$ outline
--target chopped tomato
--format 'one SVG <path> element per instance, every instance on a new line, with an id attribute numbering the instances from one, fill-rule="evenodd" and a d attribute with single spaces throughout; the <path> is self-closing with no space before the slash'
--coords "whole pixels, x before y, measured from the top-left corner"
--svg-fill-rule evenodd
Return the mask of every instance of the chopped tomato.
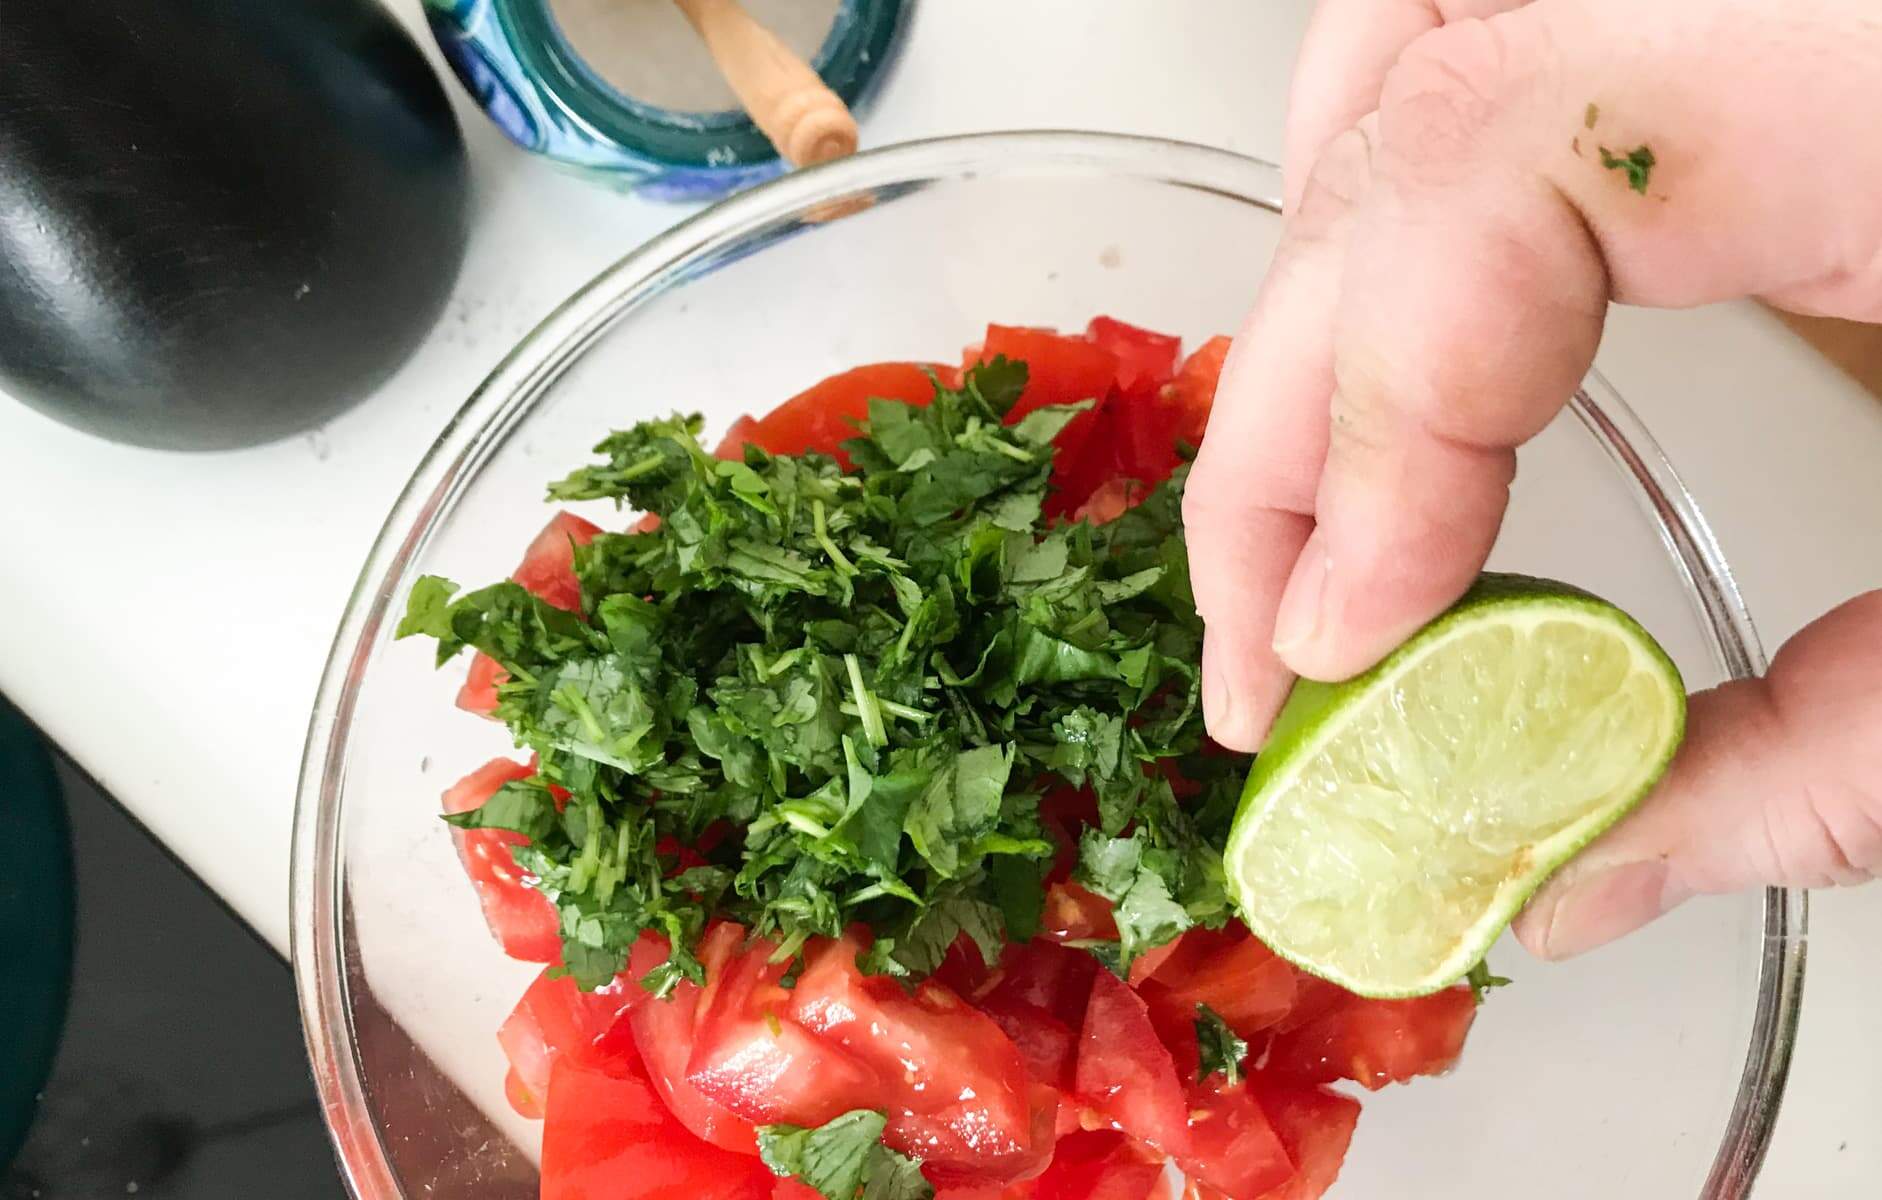
<path id="1" fill-rule="evenodd" d="M 1191 1084 L 1187 1094 L 1190 1150 L 1178 1163 L 1189 1177 L 1233 1197 L 1252 1199 L 1290 1179 L 1296 1173 L 1289 1153 L 1259 1104 L 1244 1086 L 1227 1084 L 1218 1075 L 1211 1083 Z"/>
<path id="2" fill-rule="evenodd" d="M 828 377 L 754 420 L 742 433 L 736 424 L 733 429 L 745 440 L 775 454 L 823 453 L 835 456 L 848 468 L 848 459 L 839 449 L 841 443 L 857 436 L 856 424 L 866 419 L 870 398 L 892 399 L 923 406 L 932 400 L 935 388 L 927 367 L 905 361 L 865 365 Z"/>
<path id="3" fill-rule="evenodd" d="M 1185 359 L 1175 376 L 1161 391 L 1160 397 L 1167 409 L 1172 410 L 1171 425 L 1178 439 L 1198 446 L 1203 438 L 1231 341 L 1227 336 L 1216 336 L 1203 343 Z"/>
<path id="4" fill-rule="evenodd" d="M 668 1111 L 631 1046 L 604 1068 L 561 1057 L 554 1063 L 548 1091 L 541 1157 L 540 1200 L 770 1200 L 777 1181 L 761 1161 L 700 1141 Z"/>
<path id="5" fill-rule="evenodd" d="M 1021 998 L 1014 992 L 997 989 L 979 1002 L 978 1007 L 992 1019 L 1019 1050 L 1031 1077 L 1061 1090 L 1069 1090 L 1072 1085 L 1078 1046 L 1078 1032 L 1045 1008 Z"/>
<path id="6" fill-rule="evenodd" d="M 1325 1088 L 1273 1085 L 1256 1076 L 1249 1087 L 1294 1165 L 1293 1177 L 1251 1200 L 1317 1200 L 1334 1184 L 1348 1150 L 1360 1112 L 1359 1102 Z"/>
<path id="7" fill-rule="evenodd" d="M 1287 1033 L 1308 1024 L 1353 998 L 1353 993 L 1331 982 L 1304 972 L 1295 971 L 1295 1001 L 1287 1013 L 1273 1025 L 1272 1029 L 1275 1034 Z"/>
<path id="8" fill-rule="evenodd" d="M 1156 1192 L 1163 1175 L 1163 1163 L 1123 1134 L 1110 1130 L 1077 1131 L 1061 1138 L 1049 1168 L 1030 1185 L 1029 1200 L 1145 1200 Z"/>
<path id="9" fill-rule="evenodd" d="M 596 1045 L 608 1033 L 620 1015 L 641 1002 L 648 993 L 629 980 L 618 980 L 590 993 L 581 991 L 571 976 L 552 977 L 547 968 L 531 984 L 496 1034 L 505 1052 L 518 1088 L 540 1106 L 548 1090 L 551 1064 L 558 1055 L 570 1055 L 590 1064 L 598 1059 Z"/>
<path id="10" fill-rule="evenodd" d="M 1102 969 L 1095 976 L 1080 1041 L 1074 1089 L 1079 1097 L 1126 1132 L 1170 1155 L 1187 1152 L 1188 1142 L 1184 1091 L 1172 1056 L 1159 1037 L 1143 1000 L 1123 982 Z"/>
<path id="11" fill-rule="evenodd" d="M 1051 1123 L 1057 1112 L 1051 1098 L 1034 1096 L 1020 1051 L 994 1021 L 930 978 L 911 992 L 892 978 L 862 975 L 856 966 L 857 944 L 846 937 L 815 950 L 791 993 L 790 1018 L 874 1069 L 881 1082 L 880 1103 L 890 1116 L 884 1144 L 923 1160 L 926 1177 L 939 1185 L 1015 1181 L 1037 1173 L 1050 1153 Z"/>
<path id="12" fill-rule="evenodd" d="M 627 1016 L 634 1044 L 657 1090 L 674 1116 L 698 1138 L 721 1148 L 749 1155 L 758 1153 L 754 1126 L 701 1093 L 686 1077 L 695 1037 L 695 1025 L 701 988 L 685 980 L 664 999 L 652 999 L 635 1007 Z"/>
<path id="13" fill-rule="evenodd" d="M 1094 344 L 1110 352 L 1117 360 L 1116 384 L 1125 393 L 1159 389 L 1169 381 L 1176 370 L 1182 340 L 1174 336 L 1156 333 L 1106 316 L 1092 318 L 1085 335 Z"/>
<path id="14" fill-rule="evenodd" d="M 498 702 L 497 688 L 508 679 L 507 672 L 493 659 L 480 651 L 474 654 L 466 678 L 457 695 L 455 702 L 457 707 L 473 714 L 488 716 L 494 712 Z"/>
<path id="15" fill-rule="evenodd" d="M 580 612 L 581 595 L 573 564 L 574 545 L 585 545 L 602 532 L 598 526 L 574 514 L 564 512 L 557 514 L 530 544 L 512 579 L 545 602 L 570 611 Z"/>
<path id="16" fill-rule="evenodd" d="M 715 458 L 736 461 L 742 459 L 745 445 L 756 440 L 757 423 L 749 415 L 741 415 L 732 424 L 714 451 Z"/>
<path id="17" fill-rule="evenodd" d="M 1008 1000 L 1044 1011 L 1075 1032 L 1082 1029 L 1094 979 L 1101 967 L 1091 955 L 1043 939 L 1010 946 L 1003 952 L 997 981 L 982 998 L 982 1002 L 1003 1003 Z"/>
<path id="18" fill-rule="evenodd" d="M 1047 890 L 1040 925 L 1042 936 L 1054 941 L 1117 940 L 1118 933 L 1110 902 L 1079 884 L 1068 880 L 1050 885 Z"/>
<path id="19" fill-rule="evenodd" d="M 933 977 L 960 996 L 970 997 L 978 993 L 987 982 L 992 973 L 986 965 L 977 945 L 969 936 L 964 933 L 957 938 L 933 973 Z"/>
<path id="20" fill-rule="evenodd" d="M 1220 930 L 1191 929 L 1140 988 L 1152 1007 L 1168 1007 L 1193 1016 L 1197 1004 L 1206 1004 L 1243 1038 L 1251 1038 L 1283 1018 L 1295 1002 L 1297 972 L 1236 922 Z"/>
<path id="21" fill-rule="evenodd" d="M 1005 417 L 1008 424 L 1015 423 L 1029 413 L 1043 407 L 1092 401 L 1093 409 L 1074 418 L 1056 439 L 1061 465 L 1053 471 L 1056 482 L 1062 473 L 1063 463 L 1073 457 L 1097 430 L 1097 419 L 1106 404 L 1119 369 L 1116 357 L 1109 351 L 1082 338 L 1043 329 L 990 325 L 980 351 L 981 362 L 1001 356 L 1028 364 L 1027 387 Z"/>
<path id="22" fill-rule="evenodd" d="M 1448 1070 L 1456 1062 L 1476 1012 L 1476 1002 L 1469 987 L 1458 986 L 1429 996 L 1404 1000 L 1373 1000 L 1354 997 L 1297 1029 L 1274 1037 L 1264 1070 L 1273 1079 L 1303 1083 L 1324 1083 L 1348 1078 L 1371 1090 Z"/>
<path id="23" fill-rule="evenodd" d="M 511 831 L 490 829 L 453 830 L 452 835 L 467 873 L 478 895 L 487 924 L 507 955 L 524 961 L 551 962 L 559 956 L 561 944 L 556 910 L 549 900 L 527 882 L 527 876 L 516 864 L 510 847 L 528 842 L 526 836 Z M 459 813 L 478 808 L 505 783 L 532 775 L 530 766 L 500 757 L 473 771 L 444 792 L 442 800 L 445 813 Z"/>
<path id="24" fill-rule="evenodd" d="M 771 1194 L 771 1200 L 822 1200 L 822 1194 L 795 1178 L 778 1179 Z"/>
<path id="25" fill-rule="evenodd" d="M 543 1116 L 543 1095 L 539 1095 L 523 1083 L 515 1068 L 506 1069 L 504 1087 L 506 1100 L 518 1115 L 531 1120 L 540 1120 Z"/>
<path id="26" fill-rule="evenodd" d="M 511 578 L 546 602 L 570 611 L 580 611 L 580 587 L 573 568 L 573 545 L 585 545 L 602 531 L 598 526 L 572 513 L 558 513 L 532 541 Z M 474 655 L 468 675 L 456 698 L 457 707 L 479 715 L 490 715 L 497 705 L 497 688 L 508 676 L 496 662 L 480 651 Z"/>
<path id="27" fill-rule="evenodd" d="M 819 1126 L 879 1094 L 880 1084 L 873 1070 L 840 1047 L 797 1024 L 790 1015 L 795 992 L 780 985 L 788 964 L 767 962 L 776 946 L 759 938 L 743 948 L 729 949 L 723 943 L 744 937 L 742 927 L 724 922 L 707 935 L 723 939 L 717 944 L 702 943 L 699 954 L 707 969 L 707 984 L 700 997 L 695 1037 L 686 1078 L 702 1095 L 750 1122 Z"/>

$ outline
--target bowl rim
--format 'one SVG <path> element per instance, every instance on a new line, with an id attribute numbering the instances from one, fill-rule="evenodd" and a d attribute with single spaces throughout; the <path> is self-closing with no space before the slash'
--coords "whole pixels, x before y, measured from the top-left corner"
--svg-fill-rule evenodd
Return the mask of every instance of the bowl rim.
<path id="1" fill-rule="evenodd" d="M 1084 172 L 1198 189 L 1280 213 L 1281 179 L 1275 165 L 1227 150 L 1155 137 L 1062 130 L 1033 130 L 952 136 L 897 144 L 777 178 L 689 217 L 606 267 L 553 310 L 511 349 L 443 427 L 394 502 L 351 591 L 321 676 L 308 727 L 297 788 L 290 872 L 290 953 L 308 1057 L 343 1179 L 357 1200 L 406 1200 L 370 1110 L 351 1032 L 343 932 L 341 820 L 346 756 L 360 684 L 398 597 L 437 524 L 539 394 L 592 342 L 628 311 L 717 262 L 717 252 L 766 229 L 801 228 L 828 218 L 841 202 L 979 175 Z M 1718 662 L 1731 679 L 1760 674 L 1767 660 L 1730 568 L 1697 503 L 1640 419 L 1598 373 L 1592 371 L 1569 408 L 1635 486 L 1636 496 L 1682 575 Z M 1699 1200 L 1739 1200 L 1749 1194 L 1770 1143 L 1796 1039 L 1804 975 L 1807 896 L 1799 889 L 1765 891 L 1755 1014 L 1734 1103 Z"/>

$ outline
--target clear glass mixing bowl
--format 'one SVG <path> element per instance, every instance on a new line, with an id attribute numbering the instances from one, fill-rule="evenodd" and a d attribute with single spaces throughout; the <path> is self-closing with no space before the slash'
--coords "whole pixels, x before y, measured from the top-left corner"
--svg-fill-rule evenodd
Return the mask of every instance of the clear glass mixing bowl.
<path id="1" fill-rule="evenodd" d="M 504 959 L 490 938 L 437 813 L 439 791 L 471 767 L 510 748 L 505 731 L 451 707 L 463 667 L 434 673 L 428 646 L 389 643 L 408 585 L 423 572 L 475 583 L 504 576 L 547 515 L 541 492 L 609 429 L 676 409 L 704 411 L 715 436 L 738 414 L 762 410 L 824 375 L 867 360 L 948 358 L 992 321 L 1077 327 L 1099 312 L 1196 338 L 1236 327 L 1278 237 L 1280 180 L 1274 167 L 1219 151 L 1147 139 L 1032 132 L 951 139 L 886 149 L 776 181 L 694 218 L 612 266 L 523 339 L 444 430 L 390 514 L 344 615 L 312 719 L 299 791 L 293 866 L 293 957 L 312 1066 L 349 1186 L 360 1200 L 504 1200 L 534 1196 L 537 1128 L 509 1112 L 495 1031 L 536 969 Z M 1696 901 L 1637 937 L 1569 964 L 1542 966 L 1501 945 L 1491 962 L 1517 981 L 1490 1001 L 1454 1074 L 1368 1097 L 1336 1200 L 1431 1200 L 1522 1195 L 1529 1200 L 1725 1200 L 1748 1195 L 1777 1110 L 1795 1030 L 1802 975 L 1804 898 L 1792 892 Z M 1569 579 L 1626 606 L 1662 640 L 1696 689 L 1761 668 L 1761 651 L 1731 576 L 1693 502 L 1636 417 L 1596 378 L 1572 407 L 1526 450 L 1493 566 Z"/>

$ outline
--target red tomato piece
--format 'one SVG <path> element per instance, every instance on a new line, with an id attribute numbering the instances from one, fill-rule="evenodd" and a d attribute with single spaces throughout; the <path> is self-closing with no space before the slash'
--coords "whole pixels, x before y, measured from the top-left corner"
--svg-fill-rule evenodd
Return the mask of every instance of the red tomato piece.
<path id="1" fill-rule="evenodd" d="M 821 1194 L 793 1177 L 776 1181 L 770 1200 L 822 1200 Z"/>
<path id="2" fill-rule="evenodd" d="M 1157 1190 L 1164 1171 L 1163 1163 L 1122 1134 L 1111 1130 L 1078 1131 L 1067 1135 L 1059 1143 L 1051 1164 L 1039 1178 L 1031 1182 L 1030 1200 L 1145 1200 Z"/>
<path id="3" fill-rule="evenodd" d="M 510 847 L 528 842 L 526 836 L 507 830 L 453 830 L 452 835 L 462 861 L 478 895 L 486 922 L 507 955 L 524 961 L 551 962 L 559 957 L 561 944 L 556 910 L 547 898 L 529 884 L 525 873 L 516 864 Z M 452 814 L 476 809 L 505 783 L 532 775 L 530 766 L 500 757 L 475 770 L 443 792 L 443 811 Z"/>
<path id="4" fill-rule="evenodd" d="M 935 387 L 928 368 L 916 363 L 894 362 L 866 365 L 833 375 L 780 404 L 741 432 L 736 424 L 733 431 L 770 453 L 795 455 L 813 452 L 834 455 L 848 468 L 848 459 L 839 449 L 840 444 L 859 435 L 855 424 L 866 420 L 870 398 L 892 399 L 923 406 L 932 400 Z"/>
<path id="5" fill-rule="evenodd" d="M 1273 1079 L 1301 1083 L 1324 1083 L 1348 1078 L 1371 1090 L 1419 1076 L 1443 1073 L 1456 1062 L 1476 1013 L 1476 1002 L 1469 987 L 1458 986 L 1429 996 L 1404 1000 L 1351 999 L 1297 1029 L 1274 1037 L 1264 1070 Z"/>
<path id="6" fill-rule="evenodd" d="M 1295 1173 L 1294 1162 L 1260 1106 L 1245 1086 L 1225 1084 L 1218 1075 L 1213 1083 L 1190 1085 L 1188 1096 L 1190 1150 L 1178 1163 L 1191 1179 L 1237 1198 L 1253 1198 L 1289 1180 Z"/>
<path id="7" fill-rule="evenodd" d="M 569 1055 L 592 1065 L 605 1057 L 596 1048 L 622 1014 L 640 1003 L 648 994 L 631 980 L 618 980 L 590 993 L 581 991 L 571 976 L 552 977 L 547 969 L 530 985 L 496 1035 L 509 1061 L 517 1086 L 540 1106 L 547 1092 L 552 1064 L 557 1056 Z"/>
<path id="8" fill-rule="evenodd" d="M 876 1107 L 881 1085 L 874 1071 L 838 1046 L 800 1026 L 790 1016 L 793 999 L 802 990 L 787 990 L 779 984 L 788 964 L 767 962 L 775 947 L 761 938 L 736 951 L 701 943 L 700 956 L 709 976 L 699 1001 L 697 1026 L 686 1078 L 702 1095 L 741 1117 L 758 1124 L 781 1122 L 817 1127 L 853 1108 Z M 726 923 L 709 932 L 708 938 L 742 939 L 743 928 Z"/>
<path id="9" fill-rule="evenodd" d="M 1318 1200 L 1335 1182 L 1348 1150 L 1361 1111 L 1358 1101 L 1325 1088 L 1273 1085 L 1256 1076 L 1249 1087 L 1294 1165 L 1293 1177 L 1251 1200 Z"/>
<path id="10" fill-rule="evenodd" d="M 585 545 L 602 532 L 600 527 L 576 515 L 564 512 L 557 514 L 529 545 L 521 563 L 512 576 L 513 580 L 547 603 L 571 611 L 579 612 L 581 605 L 580 587 L 573 568 L 573 550 L 575 545 Z"/>
<path id="11" fill-rule="evenodd" d="M 1048 886 L 1040 926 L 1042 937 L 1055 941 L 1117 940 L 1118 933 L 1110 902 L 1079 884 L 1068 880 Z"/>
<path id="12" fill-rule="evenodd" d="M 456 696 L 456 707 L 480 716 L 490 716 L 498 704 L 497 688 L 508 679 L 507 672 L 493 659 L 479 651 L 474 654 L 466 679 Z"/>
<path id="13" fill-rule="evenodd" d="M 1172 1056 L 1159 1037 L 1143 1000 L 1123 982 L 1102 969 L 1095 975 L 1080 1042 L 1074 1085 L 1075 1094 L 1126 1132 L 1167 1154 L 1178 1155 L 1188 1152 L 1188 1136 L 1184 1091 Z"/>
<path id="14" fill-rule="evenodd" d="M 526 1119 L 539 1120 L 543 1117 L 542 1099 L 524 1084 L 513 1066 L 506 1070 L 504 1084 L 505 1098 L 515 1112 Z"/>
<path id="15" fill-rule="evenodd" d="M 982 998 L 982 1002 L 1004 1003 L 1008 1000 L 1049 1014 L 1073 1031 L 1082 1030 L 1094 979 L 1100 968 L 1095 958 L 1084 952 L 1041 939 L 1007 947 L 1002 956 L 998 980 Z"/>
<path id="16" fill-rule="evenodd" d="M 642 1064 L 630 1050 L 605 1069 L 562 1057 L 554 1063 L 548 1092 L 541 1158 L 541 1200 L 770 1200 L 777 1181 L 759 1160 L 722 1149 L 699 1140 L 667 1110 Z"/>
<path id="17" fill-rule="evenodd" d="M 1097 419 L 1107 402 L 1120 366 L 1113 353 L 1080 337 L 1068 336 L 1046 329 L 990 325 L 980 350 L 981 362 L 1001 356 L 1027 363 L 1028 384 L 1005 418 L 1009 425 L 1042 407 L 1091 401 L 1095 407 L 1073 419 L 1055 440 L 1061 457 L 1053 475 L 1057 482 L 1067 462 L 1073 461 L 1097 428 Z"/>
<path id="18" fill-rule="evenodd" d="M 1161 391 L 1160 396 L 1165 405 L 1174 410 L 1172 424 L 1178 438 L 1197 446 L 1203 439 L 1224 364 L 1232 341 L 1227 336 L 1216 336 L 1203 343 L 1185 359 L 1175 376 Z"/>
<path id="19" fill-rule="evenodd" d="M 1072 1085 L 1078 1045 L 1078 1033 L 1045 1008 L 1022 999 L 1014 992 L 997 990 L 979 1002 L 978 1006 L 1019 1049 L 1030 1077 L 1062 1090 L 1069 1090 Z"/>
<path id="20" fill-rule="evenodd" d="M 686 1077 L 695 1037 L 695 1025 L 700 988 L 690 982 L 681 982 L 666 999 L 653 999 L 634 1008 L 627 1016 L 635 1046 L 657 1090 L 674 1116 L 698 1138 L 725 1149 L 749 1155 L 758 1153 L 754 1126 L 701 1093 Z"/>
<path id="21" fill-rule="evenodd" d="M 757 424 L 749 415 L 741 415 L 735 420 L 713 452 L 716 458 L 735 461 L 742 459 L 745 445 L 754 441 Z"/>
<path id="22" fill-rule="evenodd" d="M 962 934 L 957 938 L 931 976 L 961 997 L 970 997 L 979 993 L 986 984 L 992 973 L 986 965 L 978 947 L 968 935 Z"/>
<path id="23" fill-rule="evenodd" d="M 1105 316 L 1097 316 L 1087 325 L 1086 336 L 1091 342 L 1113 354 L 1118 363 L 1116 382 L 1121 391 L 1155 390 L 1169 382 L 1176 369 L 1181 346 L 1181 338 L 1151 331 Z"/>
<path id="24" fill-rule="evenodd" d="M 1171 1008 L 1194 1017 L 1196 1005 L 1206 1004 L 1243 1038 L 1249 1039 L 1283 1019 L 1295 1002 L 1297 972 L 1236 922 L 1220 930 L 1194 929 L 1183 935 L 1176 948 L 1140 988 L 1151 1006 Z"/>
<path id="25" fill-rule="evenodd" d="M 881 1103 L 890 1116 L 884 1144 L 923 1160 L 925 1175 L 938 1185 L 1013 1182 L 1037 1173 L 1049 1157 L 1056 1106 L 1052 1097 L 1035 1095 L 1020 1052 L 994 1021 L 930 978 L 911 992 L 894 979 L 862 975 L 856 966 L 857 944 L 846 937 L 815 950 L 791 993 L 790 1018 L 873 1069 L 881 1081 Z"/>

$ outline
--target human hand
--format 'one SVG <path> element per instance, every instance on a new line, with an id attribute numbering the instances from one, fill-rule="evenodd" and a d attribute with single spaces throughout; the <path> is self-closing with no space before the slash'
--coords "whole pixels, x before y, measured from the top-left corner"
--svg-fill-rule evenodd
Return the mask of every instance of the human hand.
<path id="1" fill-rule="evenodd" d="M 1485 562 L 1505 509 L 1516 451 L 1558 412 L 1590 367 L 1609 301 L 1670 307 L 1755 295 L 1794 310 L 1878 321 L 1882 303 L 1882 12 L 1864 0 L 1323 0 L 1300 57 L 1288 138 L 1288 229 L 1230 360 L 1185 502 L 1197 602 L 1208 624 L 1203 689 L 1211 733 L 1230 747 L 1257 749 L 1296 674 L 1332 680 L 1361 672 L 1463 593 Z M 1687 745 L 1649 802 L 1550 881 L 1517 923 L 1518 936 L 1544 957 L 1568 956 L 1633 929 L 1690 895 L 1770 884 L 1817 886 L 1867 879 L 1882 868 L 1882 592 L 1846 604 L 1785 647 L 1767 678 L 1695 696 Z"/>

